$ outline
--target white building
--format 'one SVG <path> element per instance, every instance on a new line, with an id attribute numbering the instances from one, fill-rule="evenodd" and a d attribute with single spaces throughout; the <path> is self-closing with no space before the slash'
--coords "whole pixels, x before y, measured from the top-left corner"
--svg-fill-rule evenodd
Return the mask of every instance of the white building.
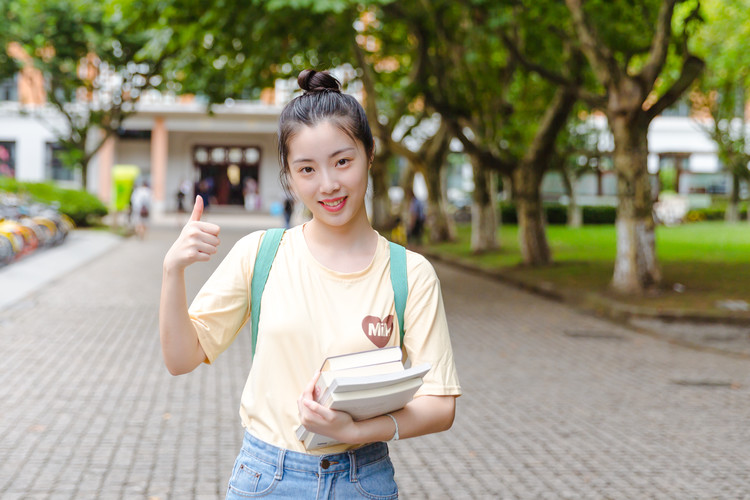
<path id="1" fill-rule="evenodd" d="M 206 111 L 206 106 L 195 101 L 162 100 L 144 99 L 116 136 L 109 138 L 89 165 L 87 190 L 95 193 L 106 203 L 112 198 L 112 168 L 118 164 L 135 165 L 141 169 L 142 177 L 151 181 L 156 210 L 176 210 L 177 204 L 176 193 L 184 180 L 196 184 L 203 179 L 210 179 L 213 202 L 220 204 L 243 204 L 242 185 L 249 177 L 257 181 L 259 209 L 267 210 L 272 203 L 284 200 L 278 180 L 279 173 L 276 142 L 276 128 L 281 107 L 257 102 L 215 106 L 211 116 Z M 40 107 L 31 113 L 23 112 L 19 102 L 6 101 L 0 104 L 0 147 L 5 148 L 9 157 L 7 162 L 18 180 L 29 181 L 53 180 L 78 186 L 81 181 L 69 170 L 62 168 L 55 156 L 56 130 L 65 130 L 65 123 L 52 107 Z"/>
<path id="2" fill-rule="evenodd" d="M 649 153 L 648 158 L 648 170 L 652 176 L 652 191 L 657 194 L 663 187 L 659 185 L 659 174 L 669 170 L 674 180 L 674 191 L 687 197 L 692 207 L 704 207 L 711 204 L 711 195 L 728 195 L 731 188 L 731 176 L 724 171 L 717 155 L 717 148 L 704 129 L 705 123 L 691 117 L 683 110 L 680 116 L 664 115 L 656 117 L 650 125 L 648 136 Z M 576 188 L 579 204 L 588 205 L 608 204 L 616 206 L 617 184 L 616 174 L 612 169 L 611 160 L 606 154 L 614 149 L 613 139 L 607 128 L 606 118 L 601 114 L 591 118 L 602 132 L 598 148 L 604 153 L 600 172 L 584 174 L 578 181 Z M 565 196 L 565 191 L 559 172 L 548 172 L 541 187 L 547 200 L 556 200 Z M 743 197 L 747 197 L 747 186 L 743 185 Z"/>

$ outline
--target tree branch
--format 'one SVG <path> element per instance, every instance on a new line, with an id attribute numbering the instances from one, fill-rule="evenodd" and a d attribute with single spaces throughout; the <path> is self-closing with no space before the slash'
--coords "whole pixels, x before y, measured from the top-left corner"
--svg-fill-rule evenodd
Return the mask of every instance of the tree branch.
<path id="1" fill-rule="evenodd" d="M 460 126 L 456 123 L 450 123 L 454 136 L 460 140 L 466 153 L 479 159 L 482 163 L 499 172 L 506 175 L 510 175 L 516 166 L 515 162 L 508 161 L 498 157 L 485 149 L 479 147 L 465 135 Z"/>
<path id="2" fill-rule="evenodd" d="M 540 64 L 532 62 L 521 52 L 516 44 L 504 31 L 501 35 L 502 40 L 514 59 L 527 69 L 538 74 L 552 83 L 562 86 L 568 87 L 572 85 L 571 81 L 563 77 L 562 74 L 555 72 Z"/>
<path id="3" fill-rule="evenodd" d="M 647 88 L 651 88 L 659 74 L 666 60 L 671 36 L 671 25 L 674 8 L 677 0 L 664 0 L 660 7 L 655 32 L 649 52 L 648 60 L 638 75 L 638 78 L 642 79 Z"/>
<path id="4" fill-rule="evenodd" d="M 546 166 L 548 159 L 553 155 L 555 142 L 561 130 L 564 126 L 573 107 L 576 101 L 576 96 L 573 90 L 561 87 L 556 90 L 552 102 L 548 106 L 525 156 L 525 160 L 535 165 Z"/>
<path id="5" fill-rule="evenodd" d="M 689 87 L 692 83 L 700 74 L 703 70 L 705 64 L 703 60 L 695 56 L 690 55 L 684 60 L 680 76 L 672 85 L 645 113 L 645 119 L 649 122 L 677 100 Z"/>
<path id="6" fill-rule="evenodd" d="M 606 89 L 617 83 L 622 79 L 623 74 L 615 59 L 607 47 L 601 42 L 601 38 L 593 27 L 588 25 L 582 5 L 582 0 L 564 0 L 571 14 L 574 28 L 581 42 L 581 48 L 588 59 L 599 81 Z"/>

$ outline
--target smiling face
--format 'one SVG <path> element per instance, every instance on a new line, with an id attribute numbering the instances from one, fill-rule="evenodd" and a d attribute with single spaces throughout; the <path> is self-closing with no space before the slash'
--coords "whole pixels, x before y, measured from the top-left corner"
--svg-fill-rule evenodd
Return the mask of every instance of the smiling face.
<path id="1" fill-rule="evenodd" d="M 362 143 L 348 135 L 339 126 L 325 119 L 312 127 L 301 126 L 289 142 L 288 164 L 289 168 L 289 180 L 293 190 L 302 203 L 311 211 L 314 221 L 329 226 L 343 228 L 363 223 L 369 225 L 366 214 L 364 201 L 367 187 L 369 161 Z"/>

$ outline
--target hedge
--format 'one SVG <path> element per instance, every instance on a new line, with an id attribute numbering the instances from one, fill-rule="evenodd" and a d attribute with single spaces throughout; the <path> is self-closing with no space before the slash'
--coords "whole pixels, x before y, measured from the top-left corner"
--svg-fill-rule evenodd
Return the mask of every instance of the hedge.
<path id="1" fill-rule="evenodd" d="M 37 202 L 58 207 L 59 211 L 72 219 L 78 227 L 89 226 L 97 223 L 100 218 L 108 213 L 106 206 L 94 195 L 85 191 L 61 188 L 49 183 L 38 183 L 20 182 L 10 177 L 0 177 L 0 191 L 4 191 L 28 196 L 33 200 Z"/>
<path id="2" fill-rule="evenodd" d="M 616 217 L 616 207 L 606 206 L 582 206 L 583 224 L 614 224 Z M 544 207 L 547 223 L 551 225 L 563 225 L 567 223 L 567 213 L 568 207 L 561 204 L 549 203 L 544 205 Z M 513 224 L 517 224 L 518 220 L 515 205 L 511 203 L 500 203 L 500 209 L 503 223 Z"/>
<path id="3" fill-rule="evenodd" d="M 709 208 L 693 209 L 689 210 L 686 216 L 686 221 L 689 222 L 712 221 L 722 221 L 725 219 L 726 207 L 707 207 Z M 747 219 L 748 209 L 748 205 L 744 204 L 739 207 L 739 213 L 740 219 Z"/>

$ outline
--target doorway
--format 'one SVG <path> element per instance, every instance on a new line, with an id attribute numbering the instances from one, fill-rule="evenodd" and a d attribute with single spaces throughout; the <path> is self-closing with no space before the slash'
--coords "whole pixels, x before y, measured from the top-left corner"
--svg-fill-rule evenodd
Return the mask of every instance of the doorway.
<path id="1" fill-rule="evenodd" d="M 244 205 L 247 209 L 255 210 L 260 208 L 260 204 L 256 203 L 250 207 L 246 200 L 250 197 L 254 200 L 259 200 L 258 188 L 259 184 L 260 148 L 255 146 L 196 145 L 193 149 L 193 161 L 198 174 L 195 193 L 201 195 L 209 204 L 226 205 Z"/>

